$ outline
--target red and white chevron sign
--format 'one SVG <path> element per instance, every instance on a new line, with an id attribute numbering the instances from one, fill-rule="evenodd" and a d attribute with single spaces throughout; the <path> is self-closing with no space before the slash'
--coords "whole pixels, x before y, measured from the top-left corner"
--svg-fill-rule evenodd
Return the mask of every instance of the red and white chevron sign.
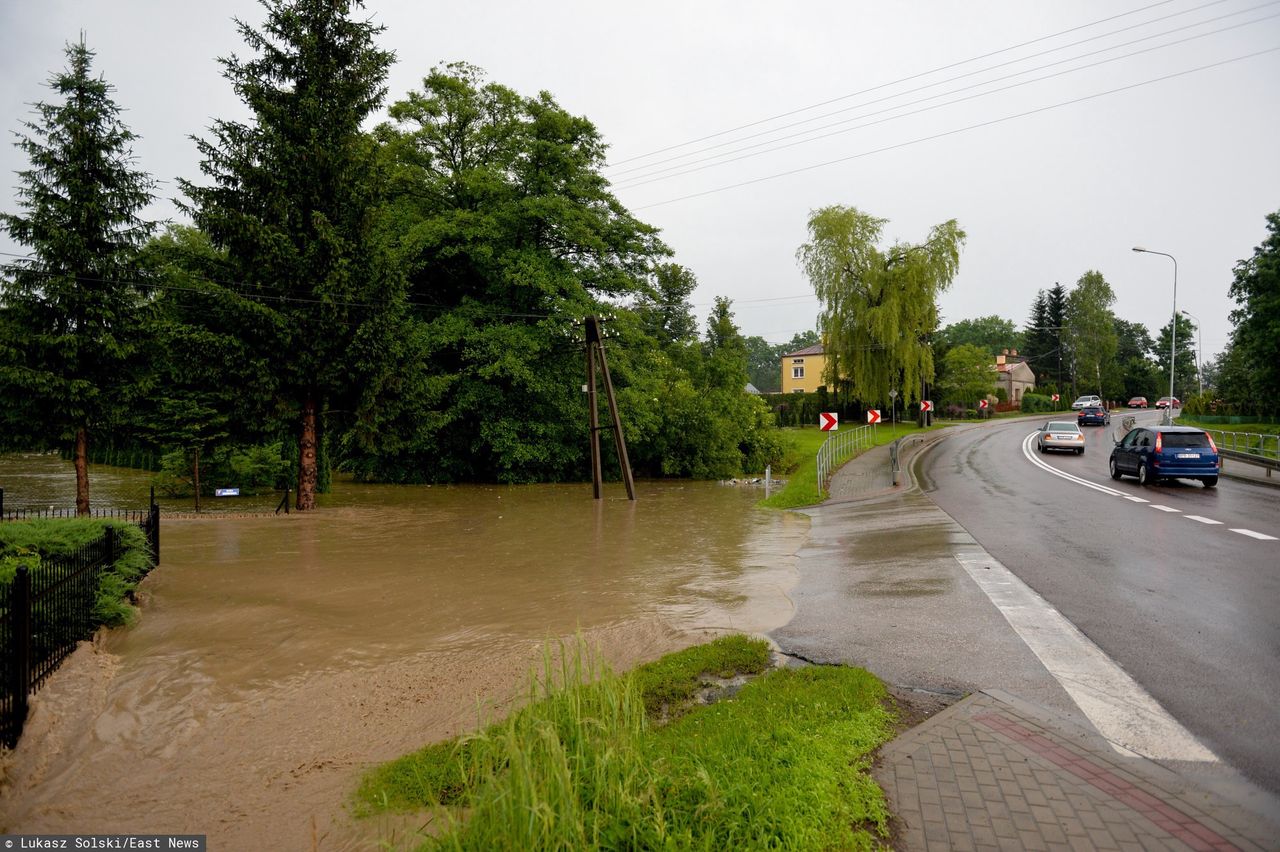
<path id="1" fill-rule="evenodd" d="M 985 409 L 989 407 L 989 403 L 987 399 L 983 399 L 978 402 L 979 409 Z"/>
<path id="2" fill-rule="evenodd" d="M 838 431 L 838 413 L 830 413 L 824 412 L 820 414 L 819 425 L 820 431 Z"/>
<path id="3" fill-rule="evenodd" d="M 1060 401 L 1060 395 L 1056 393 L 1055 393 L 1051 395 L 1052 402 L 1056 402 Z"/>
<path id="4" fill-rule="evenodd" d="M 880 411 L 876 409 L 871 409 L 866 412 L 867 422 L 869 424 L 875 424 L 881 421 L 881 416 Z"/>
<path id="5" fill-rule="evenodd" d="M 920 403 L 920 410 L 923 412 L 928 412 L 933 410 L 933 404 L 931 400 L 922 400 Z"/>

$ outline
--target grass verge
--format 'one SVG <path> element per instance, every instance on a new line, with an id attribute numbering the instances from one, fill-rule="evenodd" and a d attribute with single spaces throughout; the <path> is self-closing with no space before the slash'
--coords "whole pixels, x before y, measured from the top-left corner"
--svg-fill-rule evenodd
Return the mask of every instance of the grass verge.
<path id="1" fill-rule="evenodd" d="M 888 837 L 888 816 L 882 792 L 869 776 L 870 753 L 893 735 L 884 684 L 863 669 L 834 667 L 772 670 L 745 684 L 735 695 L 705 706 L 689 702 L 708 676 L 760 673 L 768 666 L 767 644 L 734 635 L 674 654 L 622 676 L 614 674 L 582 645 L 546 655 L 541 677 L 532 680 L 530 703 L 507 719 L 467 737 L 433 745 L 368 772 L 357 791 L 358 812 L 366 815 L 399 810 L 432 809 L 433 835 L 422 839 L 423 848 L 467 849 L 726 848 L 871 848 Z"/>
<path id="2" fill-rule="evenodd" d="M 785 485 L 769 497 L 758 504 L 765 508 L 786 509 L 815 505 L 826 499 L 827 491 L 818 488 L 816 460 L 817 452 L 828 437 L 828 433 L 822 432 L 815 427 L 783 428 L 787 448 L 780 475 L 787 477 Z M 882 427 L 873 434 L 873 446 L 888 444 L 901 437 L 933 430 L 945 424 L 935 424 L 924 430 L 913 423 L 900 423 L 893 427 Z M 843 458 L 836 465 L 848 460 Z"/>
<path id="3" fill-rule="evenodd" d="M 117 559 L 111 569 L 102 572 L 95 595 L 93 618 L 98 623 L 111 627 L 131 623 L 137 611 L 126 598 L 150 567 L 148 546 L 144 535 L 136 524 L 108 519 L 71 518 L 67 519 L 38 519 L 0 523 L 0 591 L 5 590 L 11 583 L 19 565 L 26 565 L 34 576 L 39 574 L 44 558 L 68 555 L 102 536 L 106 527 L 117 530 L 119 546 Z"/>

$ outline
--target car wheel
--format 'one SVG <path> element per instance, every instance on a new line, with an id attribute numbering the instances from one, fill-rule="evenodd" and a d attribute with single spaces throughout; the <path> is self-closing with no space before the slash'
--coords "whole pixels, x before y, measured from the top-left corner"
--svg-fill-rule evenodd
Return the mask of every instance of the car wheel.
<path id="1" fill-rule="evenodd" d="M 1047 447 L 1042 443 L 1038 444 L 1038 449 L 1042 454 L 1047 453 Z"/>
<path id="2" fill-rule="evenodd" d="M 1145 486 L 1150 485 L 1150 476 L 1145 461 L 1139 465 L 1138 472 L 1138 480 L 1140 485 Z"/>
<path id="3" fill-rule="evenodd" d="M 1077 448 L 1076 450 L 1076 454 L 1079 455 L 1083 455 L 1084 451 L 1084 448 Z"/>
<path id="4" fill-rule="evenodd" d="M 1113 457 L 1109 462 L 1110 475 L 1113 480 L 1119 480 L 1122 478 L 1122 474 L 1117 465 L 1116 461 Z"/>
<path id="5" fill-rule="evenodd" d="M 1203 484 L 1207 488 L 1213 488 L 1217 486 L 1218 480 L 1218 476 L 1210 476 L 1202 479 Z"/>

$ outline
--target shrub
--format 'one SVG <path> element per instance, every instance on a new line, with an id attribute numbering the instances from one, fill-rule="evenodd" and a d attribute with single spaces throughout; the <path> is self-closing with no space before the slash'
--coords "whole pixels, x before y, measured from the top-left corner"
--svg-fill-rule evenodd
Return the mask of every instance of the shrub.
<path id="1" fill-rule="evenodd" d="M 1021 403 L 1021 411 L 1029 413 L 1034 413 L 1051 412 L 1055 410 L 1056 406 L 1050 397 L 1039 394 L 1028 393 L 1023 395 Z"/>

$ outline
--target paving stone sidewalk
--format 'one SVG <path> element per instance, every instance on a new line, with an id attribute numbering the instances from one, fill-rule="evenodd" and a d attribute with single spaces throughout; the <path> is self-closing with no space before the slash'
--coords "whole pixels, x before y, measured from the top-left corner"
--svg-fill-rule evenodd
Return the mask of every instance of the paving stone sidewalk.
<path id="1" fill-rule="evenodd" d="M 971 695 L 903 734 L 882 749 L 875 773 L 889 800 L 900 846 L 908 850 L 1264 850 L 1280 848 L 1280 828 L 1258 813 L 1187 782 L 1183 777 L 1145 758 L 1119 752 L 1096 734 L 1076 727 L 1006 693 L 991 691 Z"/>

